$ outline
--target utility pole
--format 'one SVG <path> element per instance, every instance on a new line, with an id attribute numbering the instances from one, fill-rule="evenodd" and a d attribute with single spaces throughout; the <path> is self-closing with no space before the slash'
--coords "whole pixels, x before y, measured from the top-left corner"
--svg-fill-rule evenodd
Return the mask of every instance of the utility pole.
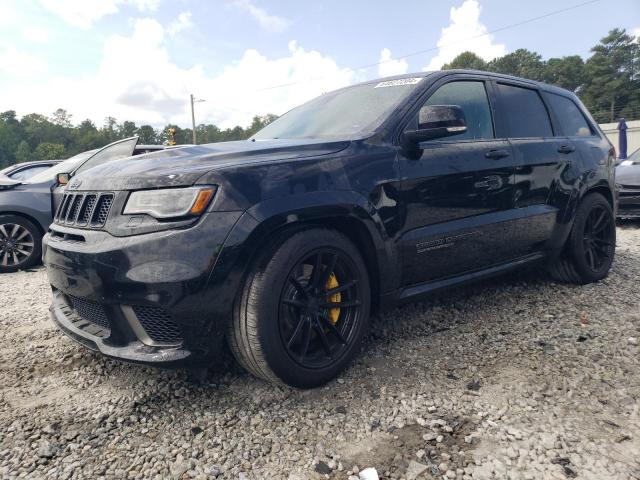
<path id="1" fill-rule="evenodd" d="M 199 102 L 203 102 L 206 100 L 202 99 L 195 99 L 194 95 L 190 94 L 191 115 L 192 117 L 192 134 L 193 144 L 195 145 L 197 144 L 196 135 L 196 127 L 194 109 L 194 103 Z"/>

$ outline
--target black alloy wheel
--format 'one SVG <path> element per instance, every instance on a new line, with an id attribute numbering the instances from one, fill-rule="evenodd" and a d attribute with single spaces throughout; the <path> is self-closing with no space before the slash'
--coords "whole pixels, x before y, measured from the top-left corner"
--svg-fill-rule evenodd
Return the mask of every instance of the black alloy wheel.
<path id="1" fill-rule="evenodd" d="M 615 247 L 615 223 L 608 209 L 601 205 L 595 205 L 587 217 L 584 229 L 583 242 L 583 246 L 586 263 L 592 270 L 595 273 L 599 272 L 603 267 L 610 265 Z"/>
<path id="2" fill-rule="evenodd" d="M 301 388 L 313 388 L 326 383 L 342 371 L 358 351 L 368 326 L 371 295 L 367 268 L 359 251 L 349 239 L 339 232 L 319 227 L 281 234 L 267 245 L 255 260 L 234 303 L 233 317 L 227 332 L 227 339 L 233 353 L 240 364 L 253 374 L 270 382 Z"/>
<path id="3" fill-rule="evenodd" d="M 282 293 L 280 302 L 279 327 L 282 340 L 291 358 L 305 368 L 322 368 L 334 362 L 345 352 L 361 318 L 362 300 L 355 268 L 345 253 L 337 249 L 329 247 L 314 252 L 299 262 L 291 271 Z"/>
<path id="4" fill-rule="evenodd" d="M 35 225 L 24 218 L 13 215 L 0 215 L 0 273 L 12 272 L 29 267 L 36 263 L 40 259 L 41 245 L 41 236 L 39 231 Z"/>
<path id="5" fill-rule="evenodd" d="M 607 276 L 612 265 L 615 253 L 616 239 L 616 231 L 615 220 L 612 207 L 608 200 L 602 195 L 594 192 L 587 195 L 583 198 L 576 211 L 573 226 L 562 252 L 559 257 L 550 267 L 551 274 L 558 280 L 569 283 L 585 284 L 599 281 Z"/>

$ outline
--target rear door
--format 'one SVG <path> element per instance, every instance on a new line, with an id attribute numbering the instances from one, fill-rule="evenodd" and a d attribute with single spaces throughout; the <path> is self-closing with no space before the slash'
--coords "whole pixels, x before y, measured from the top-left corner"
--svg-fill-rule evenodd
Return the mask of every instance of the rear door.
<path id="1" fill-rule="evenodd" d="M 518 255 L 522 256 L 545 249 L 545 245 L 551 237 L 558 218 L 561 213 L 554 198 L 558 191 L 560 175 L 566 163 L 572 161 L 572 154 L 576 149 L 565 139 L 555 136 L 549 111 L 537 87 L 524 83 L 496 81 L 494 85 L 497 101 L 497 121 L 496 128 L 500 135 L 507 137 L 513 149 L 516 164 L 514 186 L 514 206 L 518 212 L 515 224 L 514 240 Z"/>

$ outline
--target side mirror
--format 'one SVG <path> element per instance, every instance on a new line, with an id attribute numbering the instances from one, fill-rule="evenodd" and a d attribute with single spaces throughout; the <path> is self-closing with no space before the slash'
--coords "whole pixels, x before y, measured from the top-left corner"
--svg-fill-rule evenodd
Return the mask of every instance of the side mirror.
<path id="1" fill-rule="evenodd" d="M 463 111 L 461 107 L 456 105 L 433 105 L 431 106 L 424 106 L 420 109 L 418 117 L 418 126 L 417 130 L 409 130 L 404 133 L 405 138 L 414 144 L 424 141 L 461 134 L 467 131 L 466 119 Z"/>
<path id="2" fill-rule="evenodd" d="M 68 184 L 71 176 L 70 173 L 58 173 L 56 177 L 57 183 L 58 185 L 62 185 L 63 186 Z"/>

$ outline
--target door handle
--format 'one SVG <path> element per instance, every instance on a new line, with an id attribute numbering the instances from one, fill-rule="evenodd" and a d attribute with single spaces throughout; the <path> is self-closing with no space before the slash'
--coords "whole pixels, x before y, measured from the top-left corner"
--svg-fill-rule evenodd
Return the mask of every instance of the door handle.
<path id="1" fill-rule="evenodd" d="M 494 150 L 490 150 L 485 153 L 485 157 L 491 159 L 499 159 L 507 157 L 510 155 L 510 151 L 503 149 L 492 149 Z"/>
<path id="2" fill-rule="evenodd" d="M 574 152 L 576 149 L 576 147 L 572 145 L 562 145 L 558 147 L 557 151 L 560 153 L 564 154 L 568 154 Z"/>

